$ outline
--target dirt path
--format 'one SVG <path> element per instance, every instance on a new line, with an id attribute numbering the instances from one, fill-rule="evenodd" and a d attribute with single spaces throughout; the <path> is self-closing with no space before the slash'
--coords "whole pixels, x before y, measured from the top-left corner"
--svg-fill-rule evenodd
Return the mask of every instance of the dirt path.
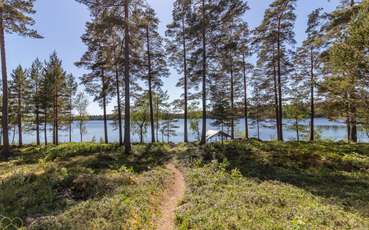
<path id="1" fill-rule="evenodd" d="M 176 209 L 179 204 L 183 198 L 185 191 L 185 182 L 184 177 L 181 171 L 177 169 L 173 162 L 166 165 L 166 169 L 170 170 L 174 177 L 174 181 L 170 185 L 166 192 L 165 192 L 163 200 L 160 209 L 161 215 L 157 223 L 157 230 L 175 230 L 175 215 Z"/>

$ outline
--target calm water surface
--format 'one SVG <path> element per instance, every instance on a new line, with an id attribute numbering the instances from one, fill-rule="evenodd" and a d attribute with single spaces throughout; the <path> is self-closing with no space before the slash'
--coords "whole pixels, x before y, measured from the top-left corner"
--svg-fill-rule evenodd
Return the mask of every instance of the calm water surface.
<path id="1" fill-rule="evenodd" d="M 316 129 L 322 139 L 338 141 L 347 139 L 347 132 L 345 123 L 338 121 L 332 121 L 322 118 L 318 118 L 316 121 Z M 88 121 L 86 124 L 86 132 L 83 137 L 84 141 L 93 141 L 100 142 L 104 137 L 104 128 L 103 121 Z M 276 139 L 276 133 L 274 121 L 270 120 L 271 121 L 265 121 L 260 123 L 260 138 L 263 140 L 272 140 Z M 291 128 L 294 123 L 290 120 L 284 120 L 284 136 L 286 140 L 296 140 L 296 131 Z M 183 127 L 184 123 L 182 119 L 181 119 L 176 122 L 177 127 L 176 132 L 177 135 L 170 138 L 170 142 L 178 143 L 183 141 Z M 113 121 L 109 121 L 108 132 L 109 142 L 118 142 L 119 138 L 118 130 L 116 128 Z M 35 132 L 32 131 L 24 132 L 23 139 L 24 144 L 28 144 L 35 143 Z M 236 136 L 241 137 L 244 135 L 245 128 L 243 119 L 240 119 L 236 125 Z M 78 123 L 73 123 L 72 142 L 79 142 L 80 138 L 78 126 Z M 256 122 L 251 119 L 249 123 L 250 135 L 252 137 L 257 137 L 257 131 Z M 305 139 L 308 134 L 308 130 L 309 120 L 300 121 L 300 125 L 304 125 L 306 130 L 300 134 L 300 139 Z M 60 142 L 65 142 L 69 141 L 69 135 L 67 130 L 61 130 L 59 133 Z M 359 131 L 358 136 L 360 142 L 369 142 L 369 138 L 365 132 Z M 18 143 L 17 134 L 13 136 L 13 132 L 10 132 L 10 141 L 15 144 Z M 215 130 L 219 130 L 219 128 L 212 126 L 213 120 L 207 120 L 208 125 L 208 129 Z M 197 140 L 197 136 L 189 129 L 190 141 L 194 141 Z M 133 133 L 132 140 L 134 142 L 138 142 L 139 138 L 138 134 Z M 145 137 L 145 143 L 150 140 L 149 136 L 150 130 L 148 127 Z M 48 141 L 52 141 L 52 134 L 51 130 L 48 130 Z M 43 139 L 43 131 L 41 134 L 41 142 Z M 161 134 L 159 134 L 159 140 L 163 139 L 162 138 Z M 201 128 L 201 120 L 199 126 Z"/>

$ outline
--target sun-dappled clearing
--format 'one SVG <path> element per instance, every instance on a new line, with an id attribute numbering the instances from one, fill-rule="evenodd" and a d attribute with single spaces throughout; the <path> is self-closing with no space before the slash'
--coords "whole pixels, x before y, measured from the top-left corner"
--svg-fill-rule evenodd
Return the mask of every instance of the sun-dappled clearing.
<path id="1" fill-rule="evenodd" d="M 313 229 L 367 229 L 369 225 L 369 144 L 349 144 L 333 142 L 299 143 L 261 142 L 256 140 L 207 144 L 205 147 L 194 144 L 167 145 L 163 144 L 145 145 L 135 145 L 132 154 L 124 155 L 121 146 L 89 143 L 81 144 L 65 144 L 58 146 L 39 147 L 29 146 L 21 148 L 9 161 L 0 162 L 0 213 L 3 227 L 11 222 L 19 227 L 34 229 L 158 229 L 213 229 L 302 229 L 307 227 Z"/>
<path id="2" fill-rule="evenodd" d="M 209 145 L 202 149 L 184 146 L 180 150 L 186 170 L 187 191 L 183 204 L 177 213 L 178 226 L 182 229 L 319 229 L 367 229 L 369 225 L 369 156 L 368 145 L 350 145 L 342 143 L 290 143 L 264 142 L 252 141 L 248 143 L 240 142 Z"/>

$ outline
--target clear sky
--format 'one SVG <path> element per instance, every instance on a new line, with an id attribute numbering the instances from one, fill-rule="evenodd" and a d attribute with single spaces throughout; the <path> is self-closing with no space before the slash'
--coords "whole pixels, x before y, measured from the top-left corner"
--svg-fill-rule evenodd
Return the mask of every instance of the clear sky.
<path id="1" fill-rule="evenodd" d="M 24 67 L 29 67 L 34 59 L 38 57 L 42 60 L 47 59 L 51 53 L 55 50 L 63 61 L 64 68 L 78 78 L 83 74 L 84 71 L 74 66 L 74 62 L 78 61 L 86 49 L 80 38 L 84 31 L 85 24 L 89 19 L 89 13 L 86 8 L 73 0 L 36 0 L 36 28 L 45 38 L 41 40 L 34 40 L 12 35 L 7 35 L 6 39 L 8 66 L 9 75 L 16 66 L 20 64 Z M 321 7 L 329 11 L 335 8 L 338 0 L 329 1 L 327 0 L 298 0 L 297 10 L 296 35 L 297 42 L 301 42 L 304 38 L 304 32 L 306 27 L 307 15 L 314 9 Z M 265 10 L 273 0 L 248 0 L 250 9 L 244 17 L 252 28 L 256 26 L 261 22 Z M 170 23 L 173 0 L 147 0 L 151 6 L 155 9 L 161 22 L 160 31 L 164 35 L 166 24 Z M 173 70 L 165 85 L 170 95 L 171 99 L 177 99 L 182 92 L 175 87 L 178 77 Z M 89 109 L 89 114 L 101 114 L 101 109 L 92 100 Z M 114 100 L 109 107 L 110 111 L 114 106 Z"/>

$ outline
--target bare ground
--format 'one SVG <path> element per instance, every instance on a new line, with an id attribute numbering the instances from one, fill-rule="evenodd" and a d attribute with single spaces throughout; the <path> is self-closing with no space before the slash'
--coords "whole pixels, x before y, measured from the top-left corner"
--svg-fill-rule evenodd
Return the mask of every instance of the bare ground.
<path id="1" fill-rule="evenodd" d="M 162 203 L 160 209 L 161 214 L 157 223 L 157 230 L 171 230 L 175 229 L 175 220 L 176 214 L 175 216 L 176 209 L 179 204 L 182 200 L 185 192 L 185 182 L 184 177 L 182 173 L 173 163 L 166 164 L 166 167 L 173 175 L 174 179 L 166 191 L 163 197 Z"/>

